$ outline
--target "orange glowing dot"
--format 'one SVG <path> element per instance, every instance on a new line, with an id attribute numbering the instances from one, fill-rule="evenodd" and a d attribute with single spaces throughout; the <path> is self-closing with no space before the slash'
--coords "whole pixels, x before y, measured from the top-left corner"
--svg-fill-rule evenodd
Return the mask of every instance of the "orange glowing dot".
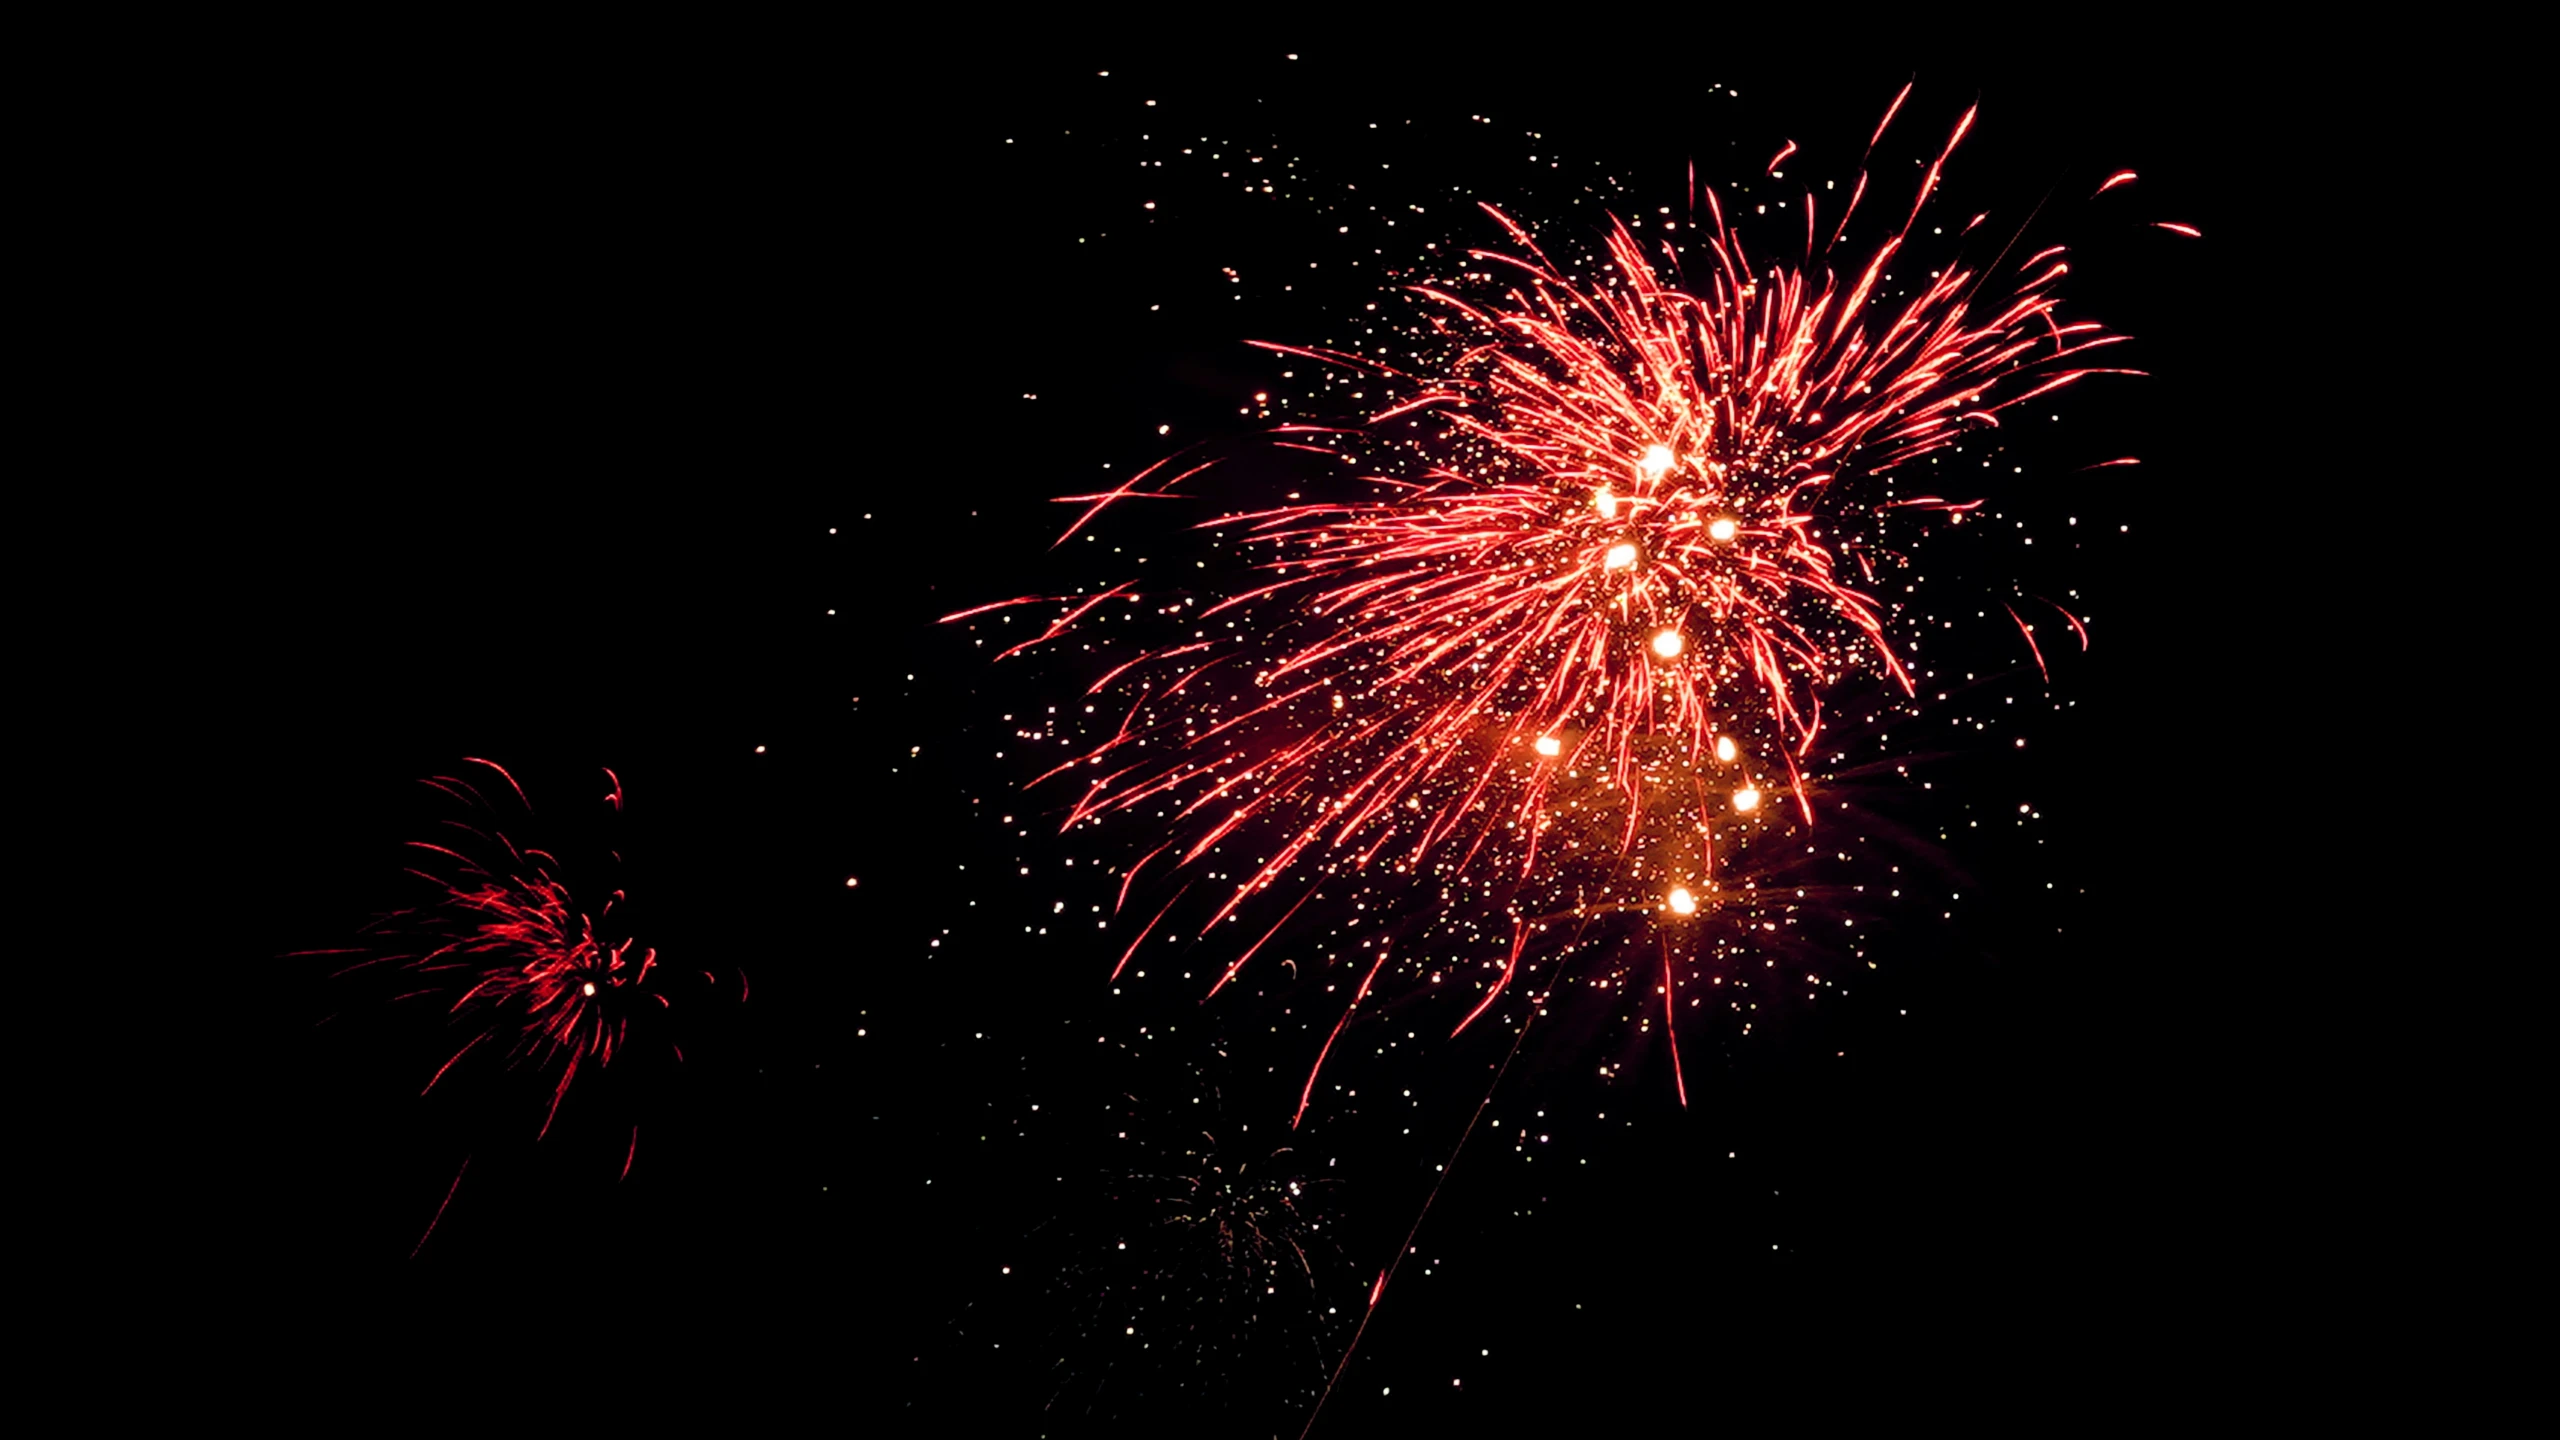
<path id="1" fill-rule="evenodd" d="M 585 982 L 582 986 L 582 995 L 592 997 L 596 992 L 596 987 L 594 982 Z"/>
<path id="2" fill-rule="evenodd" d="M 1593 498 L 1594 509 L 1603 520 L 1615 519 L 1618 507 L 1618 499 L 1605 485 L 1596 491 Z"/>
<path id="3" fill-rule="evenodd" d="M 1730 736 L 1720 736 L 1716 739 L 1714 752 L 1718 761 L 1728 763 L 1734 760 L 1738 752 L 1734 742 Z"/>
<path id="4" fill-rule="evenodd" d="M 1658 443 L 1646 447 L 1640 463 L 1648 478 L 1657 480 L 1673 466 L 1675 458 L 1669 446 Z"/>
<path id="5" fill-rule="evenodd" d="M 1732 540 L 1737 532 L 1737 524 L 1731 518 L 1719 518 L 1709 523 L 1707 528 L 1711 538 L 1720 542 Z"/>
<path id="6" fill-rule="evenodd" d="M 1625 568 L 1633 565 L 1637 557 L 1637 548 L 1633 543 L 1622 542 L 1609 548 L 1604 557 L 1604 569 L 1613 570 Z"/>
<path id="7" fill-rule="evenodd" d="M 1761 795 L 1756 788 L 1748 786 L 1734 793 L 1733 802 L 1736 811 L 1745 813 L 1755 810 L 1760 803 Z"/>
<path id="8" fill-rule="evenodd" d="M 1561 752 L 1561 741 L 1555 736 L 1541 736 L 1534 742 L 1534 748 L 1539 755 L 1552 758 Z"/>
<path id="9" fill-rule="evenodd" d="M 1677 630 L 1665 629 L 1654 636 L 1651 642 L 1651 648 L 1657 656 L 1666 659 L 1675 658 L 1681 654 L 1686 642 Z"/>
<path id="10" fill-rule="evenodd" d="M 1668 892 L 1667 903 L 1670 909 L 1676 914 L 1685 916 L 1695 913 L 1697 906 L 1696 899 L 1686 887 L 1675 886 Z"/>

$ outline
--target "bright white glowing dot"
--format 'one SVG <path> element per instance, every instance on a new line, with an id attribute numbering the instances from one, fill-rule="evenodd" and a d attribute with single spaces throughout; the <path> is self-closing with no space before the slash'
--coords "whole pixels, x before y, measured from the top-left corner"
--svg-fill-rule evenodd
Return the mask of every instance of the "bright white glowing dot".
<path id="1" fill-rule="evenodd" d="M 592 981 L 586 982 L 582 985 L 582 995 L 592 997 L 596 992 L 596 987 Z"/>
<path id="2" fill-rule="evenodd" d="M 1738 752 L 1733 739 L 1729 736 L 1718 736 L 1715 745 L 1715 757 L 1721 762 L 1730 763 L 1735 759 Z"/>
<path id="3" fill-rule="evenodd" d="M 1609 548 L 1604 557 L 1604 568 L 1610 570 L 1626 568 L 1634 564 L 1637 556 L 1637 548 L 1633 543 L 1622 542 Z"/>
<path id="4" fill-rule="evenodd" d="M 1671 468 L 1674 462 L 1674 454 L 1668 446 L 1657 443 L 1647 447 L 1642 456 L 1641 464 L 1648 478 L 1658 479 Z"/>
<path id="5" fill-rule="evenodd" d="M 1683 638 L 1677 630 L 1665 629 L 1652 638 L 1651 647 L 1656 655 L 1665 659 L 1675 658 L 1682 653 L 1685 643 Z"/>
<path id="6" fill-rule="evenodd" d="M 1602 487 L 1595 492 L 1593 504 L 1597 513 L 1604 520 L 1615 519 L 1618 506 L 1618 498 L 1606 487 Z"/>
<path id="7" fill-rule="evenodd" d="M 1675 914 L 1688 915 L 1695 913 L 1697 907 L 1695 899 L 1691 892 L 1685 887 L 1675 886 L 1668 892 L 1667 901 L 1669 907 Z"/>
<path id="8" fill-rule="evenodd" d="M 1711 538 L 1719 542 L 1730 541 L 1737 533 L 1737 525 L 1731 518 L 1719 518 L 1709 523 L 1708 532 Z"/>
<path id="9" fill-rule="evenodd" d="M 1738 812 L 1749 812 L 1756 809 L 1760 802 L 1761 794 L 1755 787 L 1746 787 L 1734 793 L 1733 802 Z"/>
<path id="10" fill-rule="evenodd" d="M 1535 741 L 1534 748 L 1540 756 L 1553 757 L 1559 754 L 1561 749 L 1560 739 L 1553 736 L 1541 736 Z"/>

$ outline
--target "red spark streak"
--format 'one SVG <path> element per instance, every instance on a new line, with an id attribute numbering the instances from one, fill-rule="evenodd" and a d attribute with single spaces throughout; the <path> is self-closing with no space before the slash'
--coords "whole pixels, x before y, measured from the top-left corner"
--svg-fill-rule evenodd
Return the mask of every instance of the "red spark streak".
<path id="1" fill-rule="evenodd" d="M 1661 937 L 1662 987 L 1665 1003 L 1666 1033 L 1674 1066 L 1675 1086 L 1680 1103 L 1686 1109 L 1687 1103 L 1684 1078 L 1678 1053 L 1676 1015 L 1673 1003 L 1673 980 L 1668 935 L 1664 933 Z"/>
<path id="2" fill-rule="evenodd" d="M 1480 1003 L 1466 1015 L 1452 1032 L 1452 1038 L 1464 1032 L 1504 991 L 1516 974 L 1520 957 L 1527 936 L 1526 923 L 1515 918 L 1515 933 L 1509 956 L 1502 975 Z"/>
<path id="3" fill-rule="evenodd" d="M 1270 940 L 1287 921 L 1317 893 L 1311 889 L 1258 940 L 1232 963 L 1203 999 L 1204 1003 L 1233 978 L 1259 949 Z"/>
<path id="4" fill-rule="evenodd" d="M 409 1259 L 415 1259 L 440 1223 L 442 1216 L 449 1206 L 470 1163 L 470 1157 L 466 1156 L 457 1169 L 457 1173 L 425 1230 L 411 1252 Z"/>
<path id="5" fill-rule="evenodd" d="M 1297 1109 L 1292 1118 L 1292 1129 L 1297 1128 L 1309 1104 L 1313 1088 L 1329 1053 L 1331 1045 L 1347 1025 L 1358 1005 L 1367 995 L 1388 954 L 1388 946 L 1381 945 L 1377 958 L 1322 1047 L 1310 1071 Z"/>
<path id="6" fill-rule="evenodd" d="M 2035 640 L 2032 629 L 2012 607 L 2003 602 L 2004 609 L 2009 614 L 2025 641 L 2035 661 L 2041 677 L 2049 686 L 2051 678 L 2040 649 Z"/>
<path id="7" fill-rule="evenodd" d="M 2089 643 L 2087 631 L 2080 619 L 2068 609 L 2040 595 L 2035 597 L 2058 611 L 2072 628 L 2079 641 L 2081 650 L 2086 653 Z"/>
<path id="8" fill-rule="evenodd" d="M 1141 931 L 1115 966 L 1108 978 L 1116 981 L 1129 961 L 1174 904 L 1178 902 L 1190 887 L 1187 883 L 1182 889 L 1178 891 Z"/>

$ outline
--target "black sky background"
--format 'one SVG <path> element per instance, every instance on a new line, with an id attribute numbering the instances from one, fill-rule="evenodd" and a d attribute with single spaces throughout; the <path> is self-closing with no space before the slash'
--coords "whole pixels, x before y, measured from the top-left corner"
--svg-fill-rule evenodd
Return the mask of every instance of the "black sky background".
<path id="1" fill-rule="evenodd" d="M 1240 343 L 1359 298 L 1363 285 L 1224 305 L 1223 264 L 1285 263 L 1305 230 L 1204 204 L 1147 226 L 1118 151 L 1151 98 L 1171 128 L 1252 136 L 1349 173 L 1368 124 L 1490 113 L 1675 198 L 1685 160 L 1713 182 L 1756 171 L 1771 131 L 1807 144 L 1809 173 L 1846 177 L 1877 111 L 1915 73 L 1906 143 L 1983 104 L 1952 181 L 1990 203 L 2138 169 L 2130 213 L 2202 226 L 2201 243 L 2088 217 L 2057 232 L 2105 253 L 2065 287 L 2074 309 L 2136 336 L 2148 379 L 2068 397 L 2067 444 L 2143 457 L 2086 510 L 2134 534 L 2075 563 L 2104 623 L 2057 677 L 2077 710 L 2034 728 L 2044 847 L 1993 840 L 1950 858 L 1988 900 L 1968 921 L 1912 931 L 1877 989 L 1758 1048 L 1689 1058 L 1691 1109 L 1604 1025 L 1532 1035 L 1519 1103 L 1553 1110 L 1582 1172 L 1559 1178 L 1469 1150 L 1419 1242 L 1442 1266 L 1392 1286 L 1324 1428 L 1705 1413 L 1759 1396 L 1825 1413 L 1883 1373 L 1850 1357 L 1899 1355 L 1946 1393 L 2152 1395 L 2240 1368 L 2257 1315 L 2296 1302 L 2301 1220 L 2277 1196 L 2327 1130 L 2260 1013 L 2304 963 L 2272 938 L 2296 884 L 2271 833 L 2203 822 L 2188 797 L 2233 764 L 2216 715 L 2285 705 L 2294 691 L 2242 637 L 2286 587 L 2252 560 L 2286 507 L 2236 406 L 2284 403 L 2234 321 L 2284 253 L 2305 198 L 2292 76 L 2258 56 L 2169 45 L 2030 55 L 1961 37 L 1862 54 L 1759 46 L 1673 27 L 1644 42 L 1355 45 L 1325 36 L 1168 50 L 1055 35 L 1001 49 L 583 44 L 329 67 L 226 98 L 220 124 L 169 138 L 168 214 L 201 240 L 165 252 L 165 366 L 195 380 L 180 422 L 206 465 L 149 517 L 148 688 L 195 718 L 164 736 L 154 709 L 113 719 L 150 756 L 115 803 L 167 846 L 169 1081 L 122 1113 L 152 1195 L 148 1245 L 179 1292 L 277 1297 L 284 1349 L 400 1334 L 524 1343 L 555 1324 L 751 1369 L 741 1405 L 823 1393 L 878 1425 L 1072 1432 L 1040 1364 L 977 1343 L 1049 1321 L 987 1280 L 1096 1168 L 1072 1127 L 1020 1125 L 1020 1102 L 1118 1085 L 1047 1028 L 1093 1013 L 1118 936 L 1045 948 L 1000 936 L 1039 895 L 930 950 L 970 895 L 950 865 L 1025 854 L 981 822 L 1009 781 L 977 760 L 995 714 L 1040 685 L 994 674 L 934 618 L 1023 588 L 1064 512 L 1046 499 L 1155 458 L 1157 423 L 1213 430 L 1259 370 Z M 443 1108 L 414 1100 L 419 1036 L 354 1013 L 301 949 L 338 945 L 403 897 L 399 845 L 435 817 L 414 783 L 470 754 L 499 759 L 581 834 L 610 764 L 632 799 L 610 836 L 652 945 L 746 971 L 753 999 L 696 1017 L 683 1083 L 635 1087 L 537 1147 L 503 1092 Z M 1428 1053 L 1384 1071 L 1442 1080 L 1409 1140 L 1345 1121 L 1344 1264 L 1361 1287 L 1395 1245 L 1475 1094 Z M 1089 1419 L 1142 1431 L 1203 1403 L 1080 1341 L 1081 1373 L 1131 1377 Z M 1209 1433 L 1294 1433 L 1304 1407 L 1215 1394 Z M 1287 1047 L 1226 1066 L 1239 1114 L 1303 1070 Z M 1132 1065 L 1174 1105 L 1198 1053 Z M 473 1166 L 426 1252 L 406 1258 L 465 1154 Z M 621 1185 L 614 1103 L 641 1121 L 640 1163 Z M 1692 82 L 1737 86 L 1748 105 L 1708 107 Z"/>

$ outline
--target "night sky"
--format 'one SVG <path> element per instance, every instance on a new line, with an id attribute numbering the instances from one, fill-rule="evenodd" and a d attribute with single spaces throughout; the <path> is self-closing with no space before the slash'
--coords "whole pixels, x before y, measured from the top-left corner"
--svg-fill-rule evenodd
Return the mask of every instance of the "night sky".
<path id="1" fill-rule="evenodd" d="M 2225 332 L 2233 298 L 2274 253 L 2277 208 L 2232 154 L 2278 138 L 2240 63 L 1971 50 L 1775 56 L 1721 30 L 1428 47 L 1281 36 L 1178 53 L 1060 37 L 987 55 L 815 57 L 660 42 L 359 74 L 238 100 L 248 119 L 183 163 L 224 258 L 187 271 L 176 356 L 225 391 L 188 422 L 226 461 L 174 513 L 156 667 L 212 718 L 155 770 L 211 786 L 179 857 L 194 1098 L 145 1112 L 195 1159 L 181 1263 L 295 1299 L 298 1333 L 516 1334 L 753 1372 L 746 1395 L 833 1395 L 860 1420 L 1004 1433 L 1294 1434 L 1507 1053 L 1509 1031 L 1454 1041 L 1428 995 L 1383 1006 L 1294 1136 L 1288 1113 L 1335 1007 L 1288 994 L 1282 971 L 1202 1005 L 1224 936 L 1113 987 L 1129 923 L 1089 924 L 1139 833 L 1060 834 L 1014 720 L 1082 694 L 1073 663 L 991 656 L 948 612 L 1122 577 L 1054 540 L 1074 511 L 1049 501 L 1137 471 L 1184 442 L 1253 434 L 1276 359 L 1243 343 L 1339 338 L 1423 247 L 1495 243 L 1474 198 L 1567 234 L 1685 202 L 1686 185 L 1751 185 L 1790 139 L 1789 184 L 1850 177 L 1882 107 L 1918 80 L 1876 169 L 1884 186 L 1980 101 L 1935 218 L 1985 211 L 2073 247 L 2066 310 L 2136 337 L 2116 357 L 2150 376 L 2086 381 L 2041 402 L 1997 493 L 2037 549 L 1951 543 L 1930 565 L 1983 588 L 2035 571 L 2075 590 L 2094 642 L 2039 682 L 1996 605 L 1960 645 L 1999 678 L 1946 712 L 1994 722 L 1928 748 L 1932 790 L 1888 804 L 1913 838 L 1897 860 L 1953 900 L 1876 915 L 1848 993 L 1793 994 L 1750 1032 L 1683 1030 L 1684 1110 L 1664 1051 L 1605 994 L 1562 998 L 1519 1046 L 1326 1408 L 1317 1433 L 1721 1413 L 1852 1353 L 1895 1352 L 1957 1391 L 1990 1374 L 2115 1384 L 2169 1307 L 2219 1335 L 2234 1191 L 2257 1164 L 2248 1064 L 2206 976 L 2250 946 L 2170 903 L 2240 859 L 2245 840 L 2195 824 L 2182 792 L 2226 763 L 2197 706 L 2242 663 L 2213 637 L 2255 525 L 2225 408 L 2258 363 Z M 672 1020 L 687 1056 L 576 1090 L 540 1144 L 541 1080 L 492 1069 L 421 1099 L 450 1045 L 437 1022 L 294 952 L 362 944 L 371 918 L 423 898 L 401 850 L 453 812 L 416 783 L 469 755 L 505 763 L 534 802 L 512 833 L 627 894 L 630 931 L 667 958 L 732 977 Z M 1308 1274 L 1272 1288 L 1156 1221 L 1164 1186 L 1239 1165 L 1302 1198 Z M 1114 514 L 1101 547 L 1187 555 L 1180 522 Z M 1848 1364 L 1783 1389 L 1816 1416 L 1878 1371 Z"/>

